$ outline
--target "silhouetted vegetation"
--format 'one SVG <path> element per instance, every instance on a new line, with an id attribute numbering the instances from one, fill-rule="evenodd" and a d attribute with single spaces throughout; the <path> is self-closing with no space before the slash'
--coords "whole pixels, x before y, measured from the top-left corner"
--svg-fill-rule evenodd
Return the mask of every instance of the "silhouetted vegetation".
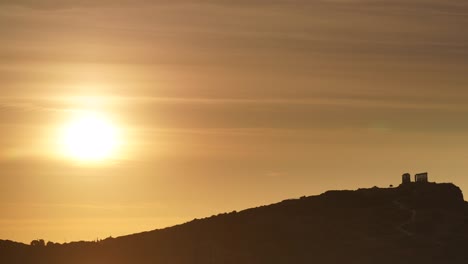
<path id="1" fill-rule="evenodd" d="M 46 246 L 45 241 L 41 239 L 37 240 L 35 240 L 31 241 L 30 245 L 34 247 L 42 247 Z"/>
<path id="2" fill-rule="evenodd" d="M 356 191 L 329 191 L 321 195 L 288 200 L 275 204 L 237 212 L 225 213 L 203 219 L 196 219 L 190 222 L 169 228 L 120 237 L 88 242 L 84 241 L 60 244 L 35 240 L 29 245 L 7 241 L 0 241 L 0 263 L 36 263 L 58 264 L 97 263 L 156 263 L 189 264 L 230 263 L 234 264 L 283 263 L 287 264 L 308 263 L 389 263 L 425 263 L 467 263 L 468 255 L 468 207 L 459 188 L 451 184 L 420 184 L 412 183 L 393 188 L 382 188 L 360 189 Z"/>

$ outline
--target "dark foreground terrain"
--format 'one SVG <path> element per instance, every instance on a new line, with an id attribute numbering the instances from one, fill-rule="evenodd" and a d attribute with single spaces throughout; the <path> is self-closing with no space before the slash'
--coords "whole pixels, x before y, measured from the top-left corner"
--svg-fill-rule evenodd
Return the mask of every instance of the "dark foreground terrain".
<path id="1" fill-rule="evenodd" d="M 211 217 L 164 229 L 95 242 L 78 242 L 59 245 L 38 243 L 34 246 L 0 240 L 0 263 L 69 264 L 80 263 L 93 264 L 144 263 L 189 264 L 231 263 L 235 264 L 284 263 L 344 263 L 348 264 L 407 263 L 468 263 L 468 207 L 459 188 L 452 184 L 410 183 L 396 188 L 382 189 L 376 188 L 353 191 L 330 191 L 320 195 L 285 201 L 275 204 Z"/>

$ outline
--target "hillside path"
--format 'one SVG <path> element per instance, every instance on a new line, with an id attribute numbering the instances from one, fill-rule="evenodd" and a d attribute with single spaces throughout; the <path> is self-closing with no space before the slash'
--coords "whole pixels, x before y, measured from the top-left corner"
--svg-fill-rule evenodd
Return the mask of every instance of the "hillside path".
<path id="1" fill-rule="evenodd" d="M 410 212 L 410 216 L 407 221 L 406 221 L 402 223 L 396 227 L 397 229 L 398 230 L 408 236 L 414 236 L 414 234 L 406 229 L 404 227 L 415 222 L 416 218 L 416 214 L 417 214 L 415 209 L 412 209 L 408 207 L 402 203 L 398 200 L 394 200 L 393 202 L 399 209 Z"/>

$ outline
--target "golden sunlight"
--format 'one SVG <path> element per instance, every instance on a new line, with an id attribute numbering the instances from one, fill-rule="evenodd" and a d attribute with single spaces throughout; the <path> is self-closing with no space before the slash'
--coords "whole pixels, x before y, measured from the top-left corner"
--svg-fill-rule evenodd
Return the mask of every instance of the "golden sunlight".
<path id="1" fill-rule="evenodd" d="M 113 124 L 104 116 L 97 113 L 87 112 L 78 116 L 64 127 L 62 134 L 62 143 L 64 154 L 69 157 L 82 161 L 98 161 L 110 158 L 114 155 L 119 144 L 118 128 Z"/>

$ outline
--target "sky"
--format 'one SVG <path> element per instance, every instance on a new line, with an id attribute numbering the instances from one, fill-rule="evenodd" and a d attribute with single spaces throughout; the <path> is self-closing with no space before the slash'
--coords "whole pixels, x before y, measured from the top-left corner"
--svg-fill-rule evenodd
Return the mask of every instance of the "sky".
<path id="1" fill-rule="evenodd" d="M 315 195 L 331 189 L 355 189 L 363 187 L 399 185 L 402 174 L 428 171 L 430 181 L 455 183 L 467 193 L 468 127 L 468 33 L 468 3 L 464 0 L 380 0 L 168 1 L 120 0 L 116 1 L 0 0 L 0 238 L 26 242 L 39 238 L 59 242 L 97 239 L 156 229 L 215 214 L 248 208 L 306 195 Z M 63 155 L 58 142 L 64 127 L 82 111 L 101 113 L 118 129 L 121 141 L 113 156 L 99 162 L 83 162 Z"/>

